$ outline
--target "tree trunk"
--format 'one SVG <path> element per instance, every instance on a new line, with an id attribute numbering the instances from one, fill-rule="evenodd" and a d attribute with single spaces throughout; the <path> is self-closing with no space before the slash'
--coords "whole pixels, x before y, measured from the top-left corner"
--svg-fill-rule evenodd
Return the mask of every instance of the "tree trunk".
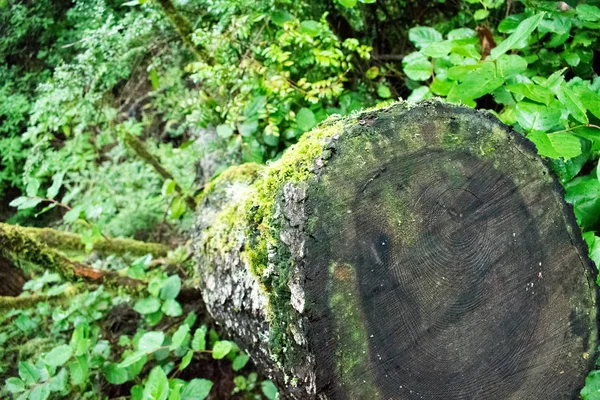
<path id="1" fill-rule="evenodd" d="M 194 239 L 198 265 L 198 281 L 209 311 L 253 357 L 258 366 L 278 383 L 286 399 L 575 399 L 595 361 L 597 334 L 595 271 L 569 205 L 564 202 L 562 189 L 531 143 L 499 122 L 493 115 L 435 101 L 417 105 L 397 104 L 343 118 L 333 118 L 303 138 L 279 160 L 265 167 L 249 164 L 227 170 L 205 190 Z"/>

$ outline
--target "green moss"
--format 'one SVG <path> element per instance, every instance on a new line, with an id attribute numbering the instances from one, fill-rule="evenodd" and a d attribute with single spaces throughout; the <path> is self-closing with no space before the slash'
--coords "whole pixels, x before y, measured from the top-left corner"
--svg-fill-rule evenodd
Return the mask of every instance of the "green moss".
<path id="1" fill-rule="evenodd" d="M 335 320 L 336 357 L 337 367 L 336 374 L 346 393 L 352 393 L 359 398 L 377 400 L 380 395 L 372 375 L 363 371 L 372 369 L 364 367 L 371 364 L 369 345 L 369 340 L 365 323 L 366 319 L 362 313 L 362 308 L 355 270 L 351 265 L 332 263 L 329 269 L 330 276 L 329 283 L 329 305 Z"/>

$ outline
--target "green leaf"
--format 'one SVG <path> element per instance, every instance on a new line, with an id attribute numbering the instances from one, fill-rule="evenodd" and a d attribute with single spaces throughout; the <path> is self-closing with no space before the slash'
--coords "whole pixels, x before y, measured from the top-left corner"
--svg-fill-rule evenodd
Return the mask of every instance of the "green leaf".
<path id="1" fill-rule="evenodd" d="M 172 179 L 168 179 L 164 181 L 164 182 L 161 189 L 161 193 L 163 196 L 167 196 L 171 194 L 175 191 L 176 186 L 176 182 Z"/>
<path id="2" fill-rule="evenodd" d="M 64 175 L 64 173 L 56 173 L 53 177 L 53 181 L 52 185 L 48 188 L 46 196 L 48 198 L 53 199 L 58 195 L 59 191 L 62 186 Z"/>
<path id="3" fill-rule="evenodd" d="M 139 340 L 137 348 L 139 352 L 148 353 L 152 353 L 157 350 L 161 347 L 164 341 L 165 337 L 164 333 L 159 331 L 155 331 L 151 332 L 146 332 Z"/>
<path id="4" fill-rule="evenodd" d="M 268 380 L 261 382 L 261 388 L 263 393 L 268 400 L 276 400 L 279 398 L 277 389 L 273 383 L 272 381 Z"/>
<path id="5" fill-rule="evenodd" d="M 104 370 L 104 375 L 109 383 L 116 385 L 122 384 L 128 381 L 128 373 L 126 368 L 119 367 L 119 365 L 115 363 L 110 363 Z"/>
<path id="6" fill-rule="evenodd" d="M 500 22 L 497 29 L 501 33 L 511 33 L 515 31 L 523 19 L 525 14 L 513 14 L 508 16 Z"/>
<path id="7" fill-rule="evenodd" d="M 390 89 L 385 85 L 380 84 L 378 87 L 377 92 L 380 97 L 385 99 L 390 98 L 392 94 L 391 93 Z"/>
<path id="8" fill-rule="evenodd" d="M 562 105 L 566 106 L 570 114 L 578 121 L 584 124 L 590 123 L 586 114 L 586 109 L 582 102 L 576 94 L 570 89 L 564 86 L 562 86 L 558 92 L 557 96 Z"/>
<path id="9" fill-rule="evenodd" d="M 357 4 L 357 0 L 337 0 L 341 3 L 340 4 L 347 8 L 351 8 L 355 6 Z"/>
<path id="10" fill-rule="evenodd" d="M 152 68 L 149 74 L 149 78 L 151 82 L 151 85 L 153 90 L 157 90 L 160 89 L 160 80 L 156 69 L 154 68 Z"/>
<path id="11" fill-rule="evenodd" d="M 143 396 L 143 400 L 166 400 L 168 396 L 169 390 L 168 380 L 166 375 L 163 369 L 159 366 L 155 366 L 151 371 L 149 375 L 146 383 L 144 387 Z"/>
<path id="12" fill-rule="evenodd" d="M 488 10 L 482 9 L 478 9 L 474 14 L 474 20 L 477 21 L 485 19 L 489 16 L 490 12 Z"/>
<path id="13" fill-rule="evenodd" d="M 565 199 L 568 203 L 572 204 L 574 209 L 578 224 L 585 230 L 592 228 L 597 223 L 600 216 L 600 183 L 596 177 L 589 176 L 578 177 L 565 184 L 565 191 L 566 189 Z"/>
<path id="14" fill-rule="evenodd" d="M 305 132 L 313 128 L 317 124 L 316 118 L 314 114 L 310 109 L 306 108 L 301 108 L 296 114 L 296 118 L 295 118 L 298 128 Z"/>
<path id="15" fill-rule="evenodd" d="M 55 392 L 63 392 L 67 390 L 68 380 L 67 368 L 61 368 L 59 372 L 49 380 L 49 387 L 50 391 Z"/>
<path id="16" fill-rule="evenodd" d="M 435 58 L 444 57 L 448 55 L 452 49 L 454 45 L 451 41 L 443 41 L 439 42 L 434 42 L 429 44 L 420 51 L 426 56 Z"/>
<path id="17" fill-rule="evenodd" d="M 431 63 L 422 53 L 418 52 L 414 52 L 405 56 L 402 62 L 404 71 L 407 76 L 411 79 L 417 81 L 423 81 L 429 79 L 431 76 L 433 67 Z"/>
<path id="18" fill-rule="evenodd" d="M 544 16 L 544 11 L 522 21 L 512 34 L 499 44 L 499 45 L 490 51 L 490 59 L 496 59 L 501 55 L 512 49 L 520 48 L 527 39 L 540 23 Z"/>
<path id="19" fill-rule="evenodd" d="M 366 71 L 365 76 L 369 79 L 376 79 L 379 74 L 379 68 L 376 66 L 372 66 Z"/>
<path id="20" fill-rule="evenodd" d="M 50 394 L 50 388 L 48 383 L 40 385 L 34 387 L 31 391 L 29 395 L 29 400 L 45 400 L 49 398 Z"/>
<path id="21" fill-rule="evenodd" d="M 129 355 L 122 361 L 118 364 L 118 367 L 123 368 L 129 367 L 130 366 L 136 363 L 141 360 L 145 355 L 146 357 L 146 353 L 141 351 L 139 351 Z"/>
<path id="22" fill-rule="evenodd" d="M 206 398 L 210 392 L 213 385 L 211 381 L 204 379 L 192 379 L 184 388 L 181 393 L 181 400 L 202 400 Z"/>
<path id="23" fill-rule="evenodd" d="M 537 132 L 531 132 L 527 137 L 535 144 L 539 154 L 546 157 L 554 158 L 558 158 L 562 157 L 566 160 L 578 156 L 582 153 L 580 140 L 574 135 L 567 133 L 560 133 L 548 134 L 544 132 L 535 131 Z"/>
<path id="24" fill-rule="evenodd" d="M 178 295 L 180 291 L 181 287 L 181 278 L 177 275 L 170 275 L 164 282 L 162 287 L 160 291 L 160 299 L 175 299 Z"/>
<path id="25" fill-rule="evenodd" d="M 409 102 L 418 102 L 422 100 L 430 98 L 431 96 L 430 88 L 426 86 L 420 86 L 412 91 L 412 93 L 408 96 L 406 100 Z"/>
<path id="26" fill-rule="evenodd" d="M 447 96 L 451 89 L 453 85 L 453 82 L 448 81 L 439 79 L 437 76 L 432 82 L 430 86 L 430 88 L 431 92 L 437 95 L 442 96 Z"/>
<path id="27" fill-rule="evenodd" d="M 470 28 L 459 28 L 451 31 L 447 34 L 448 39 L 451 40 L 457 40 L 471 38 L 476 38 L 478 33 L 474 30 Z"/>
<path id="28" fill-rule="evenodd" d="M 134 310 L 141 314 L 150 314 L 155 312 L 159 310 L 161 305 L 159 299 L 152 297 L 147 297 L 141 299 L 136 302 L 134 306 Z"/>
<path id="29" fill-rule="evenodd" d="M 289 13 L 285 11 L 274 11 L 271 15 L 271 21 L 276 25 L 282 27 L 285 23 L 286 22 L 291 21 L 295 19 L 294 16 Z"/>
<path id="30" fill-rule="evenodd" d="M 418 27 L 414 27 L 409 30 L 409 40 L 419 49 L 423 48 L 429 44 L 437 42 L 441 42 L 443 39 L 442 35 L 438 31 L 433 28 L 429 27 L 420 26 Z"/>
<path id="31" fill-rule="evenodd" d="M 552 100 L 554 100 L 554 93 L 548 89 L 542 86 L 531 83 L 518 83 L 516 84 L 506 85 L 505 88 L 514 93 L 519 94 L 532 100 L 538 102 L 543 103 L 549 105 Z"/>
<path id="32" fill-rule="evenodd" d="M 193 350 L 189 350 L 184 357 L 183 357 L 179 366 L 179 370 L 184 370 L 191 362 L 193 358 L 194 352 Z"/>
<path id="33" fill-rule="evenodd" d="M 516 119 L 520 126 L 529 131 L 546 131 L 560 123 L 561 112 L 557 109 L 537 104 L 524 101 L 522 101 L 516 104 Z"/>
<path id="34" fill-rule="evenodd" d="M 18 372 L 20 377 L 27 385 L 31 385 L 36 384 L 40 377 L 40 372 L 38 368 L 28 361 L 24 362 L 19 362 L 18 367 Z"/>
<path id="35" fill-rule="evenodd" d="M 8 378 L 5 382 L 5 388 L 8 392 L 13 393 L 19 393 L 24 391 L 25 390 L 25 386 L 24 382 L 20 379 L 15 377 L 10 377 L 12 378 Z"/>
<path id="36" fill-rule="evenodd" d="M 56 347 L 44 356 L 43 360 L 46 365 L 53 366 L 55 367 L 64 365 L 71 357 L 73 352 L 71 346 L 67 345 L 61 345 Z"/>
<path id="37" fill-rule="evenodd" d="M 74 361 L 73 361 L 68 364 L 71 380 L 72 385 L 80 385 L 84 384 L 87 379 L 89 371 L 88 362 L 88 355 L 81 355 L 83 356 L 76 357 Z"/>
<path id="38" fill-rule="evenodd" d="M 300 24 L 300 31 L 303 33 L 307 34 L 312 37 L 317 36 L 321 30 L 321 26 L 319 22 L 312 20 L 305 20 L 307 21 L 302 21 Z"/>
<path id="39" fill-rule="evenodd" d="M 497 71 L 498 74 L 505 79 L 512 77 L 518 74 L 524 73 L 527 69 L 528 64 L 525 59 L 517 55 L 508 55 L 504 54 L 504 55 L 499 56 L 495 62 Z"/>
<path id="40" fill-rule="evenodd" d="M 233 362 L 232 367 L 234 371 L 238 371 L 243 368 L 247 364 L 249 360 L 249 356 L 248 355 L 244 353 L 239 353 L 236 357 Z"/>
<path id="41" fill-rule="evenodd" d="M 189 325 L 183 324 L 177 330 L 173 335 L 171 345 L 169 349 L 174 350 L 181 346 L 184 342 L 189 333 L 190 329 Z"/>
<path id="42" fill-rule="evenodd" d="M 178 219 L 185 213 L 187 206 L 182 196 L 176 196 L 171 203 L 170 208 L 170 215 L 172 219 Z"/>
<path id="43" fill-rule="evenodd" d="M 224 139 L 227 139 L 233 135 L 234 131 L 234 129 L 230 126 L 226 124 L 221 124 L 216 127 L 216 132 L 218 136 Z"/>
<path id="44" fill-rule="evenodd" d="M 179 302 L 173 299 L 167 299 L 169 300 L 165 300 L 161 308 L 161 311 L 166 315 L 172 317 L 176 317 L 181 316 L 183 312 L 182 307 Z"/>
<path id="45" fill-rule="evenodd" d="M 587 88 L 583 87 L 578 88 L 574 89 L 578 97 L 582 103 L 595 117 L 600 118 L 600 95 L 597 93 Z"/>
<path id="46" fill-rule="evenodd" d="M 577 16 L 581 19 L 585 21 L 596 21 L 600 20 L 600 10 L 597 6 L 585 4 L 578 4 L 576 10 Z"/>
<path id="47" fill-rule="evenodd" d="M 194 336 L 191 343 L 191 346 L 194 351 L 202 351 L 206 350 L 206 339 L 207 329 L 206 325 L 203 325 L 203 326 L 195 330 Z"/>
<path id="48" fill-rule="evenodd" d="M 229 341 L 224 340 L 222 341 L 217 341 L 214 345 L 212 351 L 213 351 L 212 356 L 215 359 L 221 359 L 225 357 L 231 351 L 233 347 L 233 343 Z"/>
<path id="49" fill-rule="evenodd" d="M 480 68 L 469 71 L 460 79 L 460 83 L 455 83 L 448 95 L 448 101 L 453 102 L 475 99 L 492 92 L 502 85 L 505 79 L 497 75 L 495 65 L 492 63 L 484 63 L 480 64 Z"/>

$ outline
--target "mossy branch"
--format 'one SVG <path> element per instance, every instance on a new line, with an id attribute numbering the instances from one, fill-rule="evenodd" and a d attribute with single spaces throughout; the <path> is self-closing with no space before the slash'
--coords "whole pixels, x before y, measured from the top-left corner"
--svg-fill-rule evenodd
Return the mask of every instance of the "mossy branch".
<path id="1" fill-rule="evenodd" d="M 130 239 L 118 239 L 112 238 L 109 240 L 101 240 L 93 244 L 92 250 L 103 255 L 115 254 L 120 256 L 126 254 L 130 254 L 134 256 L 142 256 L 147 254 L 151 254 L 155 257 L 163 257 L 167 255 L 170 248 L 164 244 L 143 242 Z M 20 227 L 15 227 L 28 236 L 53 248 L 65 251 L 74 251 L 81 252 L 85 251 L 85 246 L 79 235 L 48 228 L 42 228 Z"/>
<path id="2" fill-rule="evenodd" d="M 126 143 L 142 160 L 151 165 L 160 176 L 165 180 L 172 180 L 175 184 L 175 190 L 183 197 L 186 202 L 187 206 L 193 210 L 196 208 L 196 203 L 194 199 L 188 195 L 186 195 L 180 185 L 176 181 L 172 174 L 163 167 L 157 157 L 156 157 L 150 152 L 142 141 L 136 136 L 128 132 L 126 132 L 124 138 Z"/>
<path id="3" fill-rule="evenodd" d="M 133 289 L 143 282 L 120 276 L 117 272 L 111 271 L 99 270 L 71 260 L 57 250 L 44 243 L 39 241 L 27 233 L 30 228 L 24 228 L 17 226 L 0 223 L 0 254 L 10 259 L 28 262 L 57 273 L 63 277 L 66 281 L 74 282 L 83 279 L 84 281 L 122 287 L 126 290 Z"/>
<path id="4" fill-rule="evenodd" d="M 33 307 L 42 302 L 49 302 L 52 304 L 61 304 L 80 292 L 81 291 L 74 287 L 70 287 L 62 294 L 53 296 L 45 295 L 35 295 L 14 297 L 10 296 L 0 296 L 0 312 L 4 312 L 13 309 L 24 309 Z"/>
<path id="5" fill-rule="evenodd" d="M 157 0 L 158 3 L 185 45 L 190 49 L 199 60 L 205 62 L 210 65 L 214 65 L 214 60 L 201 48 L 196 45 L 192 40 L 193 28 L 190 22 L 178 12 L 171 0 Z"/>

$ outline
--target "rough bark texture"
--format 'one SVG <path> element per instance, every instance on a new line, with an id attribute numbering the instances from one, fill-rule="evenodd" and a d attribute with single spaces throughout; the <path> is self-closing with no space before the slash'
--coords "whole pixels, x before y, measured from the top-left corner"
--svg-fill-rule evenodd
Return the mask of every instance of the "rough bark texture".
<path id="1" fill-rule="evenodd" d="M 210 312 L 281 387 L 284 399 L 575 399 L 596 359 L 597 329 L 595 272 L 570 207 L 564 202 L 562 189 L 531 143 L 489 114 L 436 102 L 425 102 L 418 105 L 399 104 L 328 121 L 302 139 L 278 161 L 266 167 L 247 165 L 227 170 L 205 190 L 194 240 L 198 263 L 197 281 Z"/>

